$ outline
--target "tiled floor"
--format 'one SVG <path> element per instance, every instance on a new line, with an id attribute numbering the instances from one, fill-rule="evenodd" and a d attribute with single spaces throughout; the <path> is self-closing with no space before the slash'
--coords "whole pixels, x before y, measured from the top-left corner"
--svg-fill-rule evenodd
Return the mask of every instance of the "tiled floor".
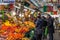
<path id="1" fill-rule="evenodd" d="M 54 40 L 60 40 L 60 31 L 59 33 L 60 30 L 56 30 L 54 36 Z"/>
<path id="2" fill-rule="evenodd" d="M 55 30 L 54 36 L 54 40 L 60 40 L 60 35 L 59 30 Z M 45 39 L 43 40 L 49 40 L 47 39 L 49 38 Z"/>

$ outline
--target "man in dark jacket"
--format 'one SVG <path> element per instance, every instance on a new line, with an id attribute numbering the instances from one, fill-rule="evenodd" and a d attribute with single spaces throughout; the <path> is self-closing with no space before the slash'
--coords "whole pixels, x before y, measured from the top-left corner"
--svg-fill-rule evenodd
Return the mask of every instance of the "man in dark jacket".
<path id="1" fill-rule="evenodd" d="M 47 20 L 48 24 L 47 22 L 48 28 L 49 36 L 49 40 L 53 40 L 53 39 L 54 27 L 53 22 L 54 24 L 54 19 L 49 15 L 47 15 Z"/>
<path id="2" fill-rule="evenodd" d="M 45 33 L 45 29 L 47 25 L 47 20 L 45 16 L 42 16 L 43 22 L 43 35 L 42 33 L 43 38 L 42 36 L 43 40 L 46 38 Z"/>
<path id="3" fill-rule="evenodd" d="M 42 34 L 43 30 L 42 29 L 43 25 L 43 21 L 41 17 L 42 16 L 38 16 L 36 23 L 36 25 L 35 36 L 36 40 L 42 40 Z"/>

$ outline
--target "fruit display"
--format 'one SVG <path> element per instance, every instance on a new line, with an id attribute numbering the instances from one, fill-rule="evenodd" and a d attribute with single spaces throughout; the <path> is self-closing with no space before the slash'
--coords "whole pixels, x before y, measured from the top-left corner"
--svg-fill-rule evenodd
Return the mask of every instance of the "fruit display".
<path id="1" fill-rule="evenodd" d="M 45 33 L 44 32 L 47 31 L 47 27 L 46 30 L 44 29 L 44 25 L 39 25 L 40 24 L 40 17 L 42 19 L 43 23 L 42 24 L 45 24 L 45 21 L 49 21 L 47 20 L 49 17 L 47 17 L 47 14 L 48 16 L 50 15 L 51 16 L 55 19 L 56 17 L 58 18 L 56 21 L 58 21 L 59 24 L 57 24 L 58 27 L 55 27 L 57 29 L 59 28 L 60 29 L 60 1 L 59 0 L 42 0 L 40 1 L 40 0 L 0 0 L 0 40 L 35 40 L 34 38 L 35 38 L 36 35 L 38 37 L 40 34 L 39 33 L 43 32 L 43 34 L 45 34 L 45 35 L 41 35 L 44 36 L 47 35 L 47 32 Z M 41 27 L 41 28 L 37 26 L 43 26 L 43 27 Z M 54 27 L 56 22 L 54 22 Z M 41 32 L 39 32 L 39 30 L 40 30 Z M 37 34 L 34 34 L 34 33 L 37 33 Z M 46 20 L 44 20 L 45 18 Z M 47 26 L 46 24 L 45 26 Z M 40 29 L 42 29 L 41 31 Z M 49 15 L 48 14 L 49 14 Z M 54 21 L 55 21 L 55 20 Z M 47 22 L 48 23 L 48 22 Z M 38 24 L 38 25 L 37 24 Z M 40 29 L 39 29 L 40 28 Z M 39 29 L 39 30 L 38 30 Z M 37 30 L 38 30 L 38 31 Z M 37 32 L 38 32 L 38 33 Z"/>
<path id="2" fill-rule="evenodd" d="M 7 36 L 5 37 L 5 40 L 16 40 L 17 39 L 17 40 L 20 40 L 21 39 L 21 40 L 26 40 L 27 39 L 27 40 L 30 40 L 34 36 L 34 32 L 31 31 L 32 29 L 35 29 L 35 25 L 34 22 L 31 19 L 29 20 L 29 18 L 28 15 L 30 15 L 30 11 L 27 12 L 25 12 L 25 14 L 24 14 L 25 16 L 22 18 L 21 17 L 17 17 L 16 15 L 14 17 L 17 18 L 14 20 L 14 18 L 11 15 L 9 15 L 10 12 L 7 12 L 6 14 L 3 15 L 6 15 L 9 18 L 6 20 L 3 19 L 4 21 L 2 21 L 2 24 L 0 29 L 1 31 L 0 31 L 0 35 L 2 35 L 4 39 L 4 36 Z M 25 36 L 27 35 L 27 33 L 30 33 L 28 34 L 30 37 Z M 25 19 L 27 19 L 28 21 L 25 21 Z M 25 15 L 26 13 L 27 15 Z M 24 19 L 24 18 L 26 18 Z M 5 17 L 5 16 L 4 16 Z M 28 18 L 28 19 L 27 18 Z M 34 30 L 33 30 L 34 31 Z M 29 35 L 30 34 L 30 35 Z M 27 38 L 26 37 L 27 37 Z"/>
<path id="3" fill-rule="evenodd" d="M 7 34 L 7 36 L 6 40 L 10 40 L 19 39 L 17 38 L 21 39 L 25 37 L 26 33 L 33 29 L 34 27 L 35 29 L 35 24 L 33 22 L 27 21 L 23 23 L 23 25 L 20 24 L 21 26 L 18 25 L 9 21 L 10 20 L 5 20 L 7 21 L 3 22 L 2 26 L 0 30 L 1 30 L 0 33 L 2 35 L 6 36 Z"/>
<path id="4" fill-rule="evenodd" d="M 32 17 L 30 16 L 31 15 L 31 10 L 27 9 L 27 11 L 26 10 L 25 11 L 23 9 L 24 13 L 23 14 L 22 13 L 20 13 L 21 15 L 17 15 L 18 13 L 13 10 L 12 10 L 12 8 L 15 8 L 13 7 L 13 4 L 10 5 L 10 7 L 8 7 L 9 5 L 7 7 L 6 11 L 5 10 L 2 10 L 2 13 L 5 14 L 3 15 L 3 19 L 2 19 L 3 21 L 2 21 L 2 24 L 0 28 L 1 31 L 0 31 L 0 35 L 2 35 L 4 39 L 4 36 L 7 36 L 5 37 L 5 40 L 20 40 L 21 39 L 21 40 L 30 40 L 31 38 L 33 38 L 34 35 L 34 30 L 31 29 L 35 29 L 35 24 L 34 24 L 34 21 L 33 21 L 34 19 L 32 20 Z M 27 36 L 27 33 L 28 33 L 29 37 Z M 8 8 L 11 8 L 11 10 L 8 9 Z M 7 15 L 7 19 L 5 19 Z M 20 17 L 20 16 L 23 16 L 23 17 Z M 31 17 L 31 20 L 30 17 Z M 12 6 L 11 5 L 12 5 Z M 6 7 L 6 6 L 5 7 Z M 11 10 L 12 10 L 12 11 Z M 13 11 L 13 12 L 12 12 Z M 17 13 L 17 14 L 16 13 Z M 4 20 L 5 19 L 5 20 Z"/>
<path id="5" fill-rule="evenodd" d="M 24 21 L 25 25 L 29 26 L 29 28 L 35 28 L 35 24 L 34 23 L 30 21 L 26 21 L 25 23 Z"/>
<path id="6" fill-rule="evenodd" d="M 18 12 L 19 13 L 15 12 L 15 10 L 13 10 L 14 8 L 13 4 L 6 5 L 6 6 L 4 5 L 4 6 L 2 5 L 2 6 L 0 6 L 0 9 L 2 14 L 1 15 L 4 15 L 2 16 L 2 23 L 1 23 L 1 27 L 0 27 L 0 35 L 1 35 L 1 37 L 5 38 L 5 40 L 30 40 L 31 38 L 33 38 L 34 35 L 34 30 L 31 29 L 35 29 L 35 24 L 34 24 L 34 21 L 32 20 L 32 18 L 30 20 L 31 10 L 27 9 L 27 11 L 26 10 L 25 11 L 23 9 L 24 13 L 20 13 Z M 27 33 L 28 33 L 29 37 L 27 36 Z M 20 16 L 19 14 L 21 14 Z M 22 18 L 21 16 L 23 16 Z M 26 20 L 28 20 L 27 22 Z M 20 10 L 19 10 L 20 11 Z M 13 12 L 12 12 L 13 11 Z M 18 14 L 18 15 L 17 14 Z M 7 19 L 6 18 L 7 18 Z M 28 19 L 27 18 L 28 18 Z"/>

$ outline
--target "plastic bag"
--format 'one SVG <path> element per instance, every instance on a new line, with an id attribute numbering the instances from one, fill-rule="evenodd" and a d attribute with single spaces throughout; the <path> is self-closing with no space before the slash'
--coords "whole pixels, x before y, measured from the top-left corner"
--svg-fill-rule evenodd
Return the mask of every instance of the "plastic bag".
<path id="1" fill-rule="evenodd" d="M 48 34 L 48 27 L 45 28 L 45 33 L 44 33 L 46 37 Z"/>

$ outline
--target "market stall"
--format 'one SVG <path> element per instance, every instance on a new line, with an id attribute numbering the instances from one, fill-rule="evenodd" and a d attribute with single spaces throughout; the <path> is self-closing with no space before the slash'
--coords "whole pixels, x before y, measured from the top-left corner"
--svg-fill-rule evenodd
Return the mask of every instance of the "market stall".
<path id="1" fill-rule="evenodd" d="M 17 2 L 13 1 L 12 0 L 12 4 L 11 1 L 6 2 L 8 1 L 3 1 L 5 4 L 7 2 L 9 4 L 5 5 L 0 5 L 0 14 L 1 12 L 0 16 L 0 20 L 1 24 L 0 22 L 1 26 L 0 31 L 0 36 L 7 40 L 26 40 L 24 39 L 29 40 L 31 40 L 33 38 L 35 29 L 36 26 L 34 22 L 35 22 L 36 19 L 39 14 L 44 14 L 42 15 L 46 14 L 50 14 L 53 18 L 54 16 L 54 18 L 59 17 L 58 13 L 57 9 L 58 10 L 54 4 L 55 3 L 57 2 L 55 0 L 53 4 L 53 1 L 51 4 L 51 1 L 46 1 L 48 2 L 44 1 L 39 1 L 37 0 L 37 4 L 36 2 L 35 4 L 36 0 L 35 1 L 31 0 L 30 1 L 26 0 L 26 1 L 23 0 L 22 2 L 18 0 L 15 1 Z M 2 18 L 2 22 L 1 20 Z M 39 4 L 39 2 L 40 2 L 40 3 Z"/>

